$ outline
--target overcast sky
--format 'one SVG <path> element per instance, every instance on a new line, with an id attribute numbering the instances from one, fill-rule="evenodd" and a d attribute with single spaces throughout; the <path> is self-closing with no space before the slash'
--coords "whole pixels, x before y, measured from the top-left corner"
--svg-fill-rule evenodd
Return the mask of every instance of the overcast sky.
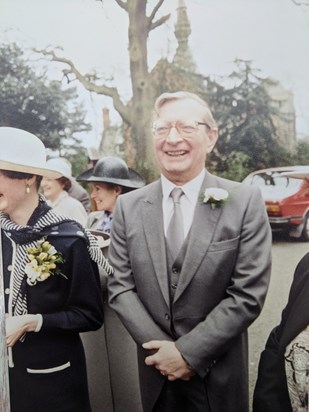
<path id="1" fill-rule="evenodd" d="M 236 58 L 251 60 L 254 67 L 261 70 L 261 75 L 278 79 L 285 88 L 293 91 L 296 110 L 298 133 L 309 134 L 309 7 L 298 7 L 290 0 L 185 0 L 191 25 L 190 46 L 199 71 L 205 75 L 218 76 L 227 75 L 234 69 L 233 62 Z M 94 70 L 115 79 L 115 85 L 119 88 L 124 99 L 129 99 L 130 95 L 127 49 L 127 17 L 125 12 L 116 5 L 114 0 L 97 1 L 93 0 L 0 0 L 0 30 L 3 39 L 15 40 L 31 47 L 62 46 L 62 55 L 71 59 L 82 72 Z M 177 44 L 175 39 L 174 30 L 178 0 L 165 0 L 161 13 L 172 13 L 171 19 L 163 26 L 151 32 L 149 43 L 149 60 L 151 67 L 161 55 L 172 59 Z M 111 99 L 91 97 L 83 93 L 89 114 L 88 119 L 93 123 L 94 129 L 85 141 L 85 145 L 97 143 L 102 129 L 101 118 L 101 106 L 111 107 Z M 60 72 L 56 71 L 52 75 L 61 78 Z M 149 5 L 155 4 L 158 0 L 149 0 Z"/>

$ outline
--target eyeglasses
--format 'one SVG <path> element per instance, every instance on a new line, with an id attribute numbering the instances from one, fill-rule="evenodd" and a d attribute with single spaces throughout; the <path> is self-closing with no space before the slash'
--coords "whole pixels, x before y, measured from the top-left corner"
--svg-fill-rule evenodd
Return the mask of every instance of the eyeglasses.
<path id="1" fill-rule="evenodd" d="M 211 129 L 211 128 L 206 122 L 190 121 L 182 122 L 184 121 L 178 121 L 170 123 L 170 122 L 157 121 L 153 123 L 153 132 L 155 137 L 160 138 L 165 138 L 169 135 L 172 128 L 176 128 L 179 135 L 184 138 L 188 138 L 192 137 L 197 130 L 199 125 L 203 125 Z"/>

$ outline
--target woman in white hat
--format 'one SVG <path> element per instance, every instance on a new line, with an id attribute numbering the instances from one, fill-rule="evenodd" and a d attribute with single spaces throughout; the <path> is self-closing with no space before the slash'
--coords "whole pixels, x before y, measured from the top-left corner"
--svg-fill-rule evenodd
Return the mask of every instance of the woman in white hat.
<path id="1" fill-rule="evenodd" d="M 59 172 L 61 177 L 54 179 L 43 177 L 41 185 L 44 195 L 48 199 L 47 203 L 59 214 L 70 217 L 78 222 L 83 226 L 86 226 L 87 217 L 87 213 L 82 203 L 69 195 L 69 191 L 72 187 L 72 176 L 70 163 L 64 158 L 53 158 L 47 161 L 48 167 Z"/>
<path id="2" fill-rule="evenodd" d="M 86 226 L 91 229 L 110 233 L 112 224 L 112 215 L 118 196 L 122 194 L 141 187 L 145 185 L 145 181 L 140 174 L 128 167 L 125 161 L 117 157 L 106 156 L 98 160 L 94 167 L 80 174 L 76 179 L 77 181 L 91 183 L 91 197 L 94 201 L 97 209 L 98 210 L 89 214 Z"/>
<path id="3" fill-rule="evenodd" d="M 50 178 L 59 178 L 59 173 L 47 167 L 44 145 L 36 136 L 20 129 L 0 127 L 0 246 L 2 258 L 0 264 L 0 281 L 3 282 L 6 317 L 6 340 L 8 348 L 11 412 L 38 412 L 47 411 L 86 412 L 90 411 L 87 383 L 85 359 L 79 332 L 98 329 L 103 321 L 103 315 L 97 264 L 101 265 L 109 274 L 112 270 L 102 254 L 95 238 L 74 221 L 58 215 L 46 203 L 38 192 L 42 176 Z"/>

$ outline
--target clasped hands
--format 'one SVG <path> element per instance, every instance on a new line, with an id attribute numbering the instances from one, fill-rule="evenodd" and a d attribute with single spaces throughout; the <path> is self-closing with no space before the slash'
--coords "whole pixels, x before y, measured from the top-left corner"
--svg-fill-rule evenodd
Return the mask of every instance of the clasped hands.
<path id="1" fill-rule="evenodd" d="M 37 331 L 38 326 L 40 323 L 41 315 L 38 314 L 34 315 L 30 314 L 14 316 L 6 316 L 6 343 L 8 347 L 13 347 L 18 340 L 27 332 L 33 332 Z"/>
<path id="2" fill-rule="evenodd" d="M 142 345 L 144 349 L 151 350 L 157 350 L 154 354 L 146 357 L 145 362 L 147 366 L 153 366 L 160 371 L 162 375 L 166 376 L 169 381 L 174 381 L 178 379 L 182 380 L 187 381 L 195 374 L 194 370 L 188 365 L 177 348 L 174 342 L 170 341 L 160 340 L 154 340 L 145 343 Z"/>

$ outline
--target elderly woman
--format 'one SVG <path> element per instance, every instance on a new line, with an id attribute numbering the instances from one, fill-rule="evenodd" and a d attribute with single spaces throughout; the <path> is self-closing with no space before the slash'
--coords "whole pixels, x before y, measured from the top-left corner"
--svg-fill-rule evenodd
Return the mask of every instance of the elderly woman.
<path id="1" fill-rule="evenodd" d="M 59 172 L 62 175 L 58 178 L 54 179 L 43 177 L 41 185 L 44 195 L 48 199 L 47 203 L 59 214 L 66 216 L 69 216 L 84 226 L 86 225 L 87 217 L 87 213 L 82 203 L 70 195 L 69 192 L 72 187 L 72 178 L 71 167 L 65 158 L 53 158 L 47 161 L 48 167 Z"/>
<path id="2" fill-rule="evenodd" d="M 94 237 L 85 231 L 77 222 L 56 214 L 38 193 L 42 177 L 59 178 L 59 173 L 47 168 L 44 145 L 36 136 L 20 129 L 0 127 L 0 143 L 2 148 L 0 155 L 0 243 L 2 260 L 0 281 L 4 283 L 5 299 L 7 342 L 9 357 L 10 400 L 12 412 L 35 412 L 48 411 L 85 412 L 90 410 L 84 352 L 79 333 L 85 331 L 96 330 L 103 324 L 103 314 L 97 263 L 103 266 L 106 271 L 110 273 L 111 269 L 101 252 Z"/>
<path id="3" fill-rule="evenodd" d="M 114 157 L 104 157 L 97 161 L 95 166 L 79 175 L 76 179 L 77 181 L 91 183 L 91 197 L 95 203 L 97 211 L 90 213 L 86 225 L 88 228 L 105 232 L 110 233 L 111 229 L 113 212 L 118 196 L 122 194 L 141 187 L 145 185 L 144 179 L 135 171 L 129 168 L 125 162 L 120 158 Z"/>

